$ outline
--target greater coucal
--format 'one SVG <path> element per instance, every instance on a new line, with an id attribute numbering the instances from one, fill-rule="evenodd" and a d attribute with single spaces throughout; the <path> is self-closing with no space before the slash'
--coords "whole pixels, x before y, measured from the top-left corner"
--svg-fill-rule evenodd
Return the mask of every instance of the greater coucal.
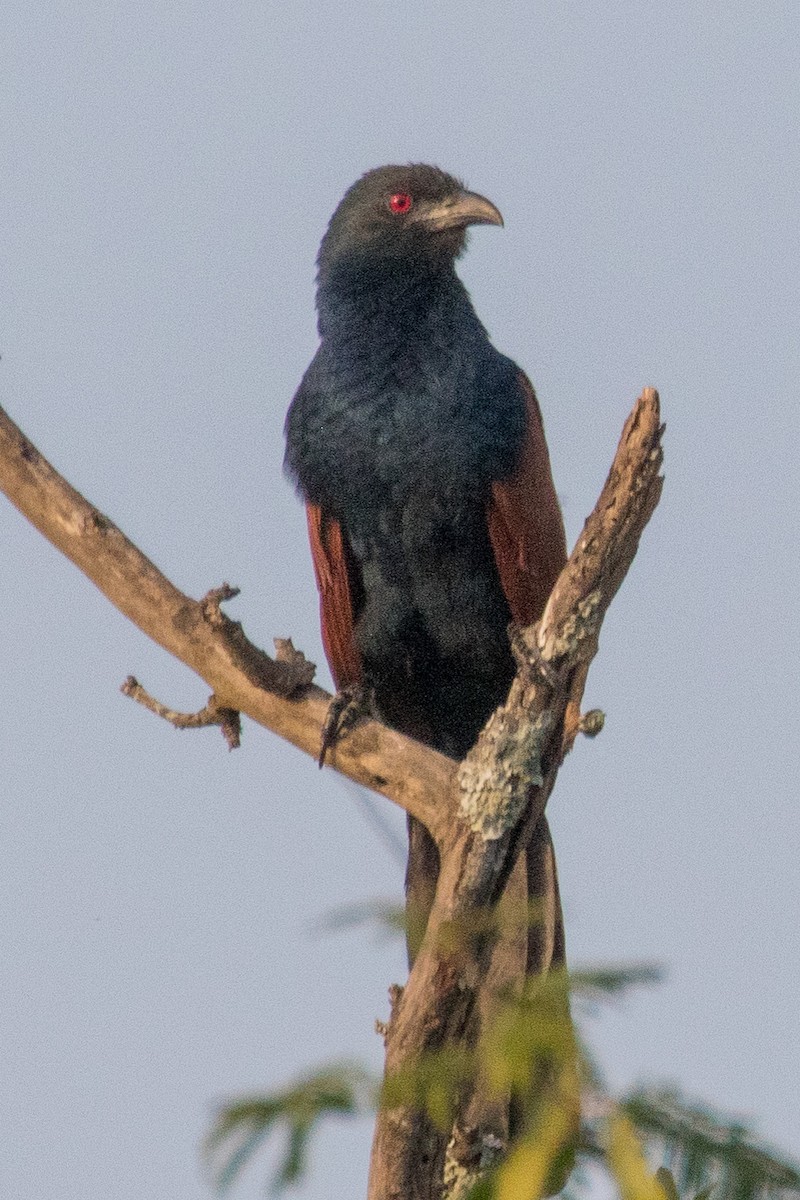
<path id="1" fill-rule="evenodd" d="M 388 724 L 458 760 L 464 757 L 491 712 L 506 696 L 515 670 L 507 631 L 511 619 L 524 626 L 538 619 L 566 557 L 563 523 L 553 483 L 540 412 L 532 385 L 516 364 L 493 347 L 454 268 L 471 224 L 503 225 L 498 208 L 434 166 L 385 166 L 368 172 L 349 189 L 334 213 L 319 250 L 317 304 L 320 345 L 290 406 L 286 424 L 286 466 L 306 501 L 311 547 L 320 595 L 323 644 L 338 689 L 360 685 L 372 696 L 376 714 Z M 424 827 L 410 818 L 406 890 L 412 930 L 429 911 L 439 866 L 435 845 Z M 412 960 L 420 938 L 411 934 L 408 951 Z"/>

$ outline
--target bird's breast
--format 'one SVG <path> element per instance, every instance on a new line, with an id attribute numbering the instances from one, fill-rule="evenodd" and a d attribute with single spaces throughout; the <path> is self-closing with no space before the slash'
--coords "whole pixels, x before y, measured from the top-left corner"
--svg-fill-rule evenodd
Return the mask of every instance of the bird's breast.
<path id="1" fill-rule="evenodd" d="M 421 494 L 459 506 L 484 507 L 492 481 L 511 474 L 523 439 L 525 403 L 515 365 L 492 346 L 462 287 L 454 275 L 427 294 L 397 292 L 388 304 L 386 295 L 322 297 L 320 311 L 324 338 L 292 404 L 287 423 L 287 463 L 306 497 L 352 527 L 354 522 L 373 518 L 388 505 L 395 509 Z"/>

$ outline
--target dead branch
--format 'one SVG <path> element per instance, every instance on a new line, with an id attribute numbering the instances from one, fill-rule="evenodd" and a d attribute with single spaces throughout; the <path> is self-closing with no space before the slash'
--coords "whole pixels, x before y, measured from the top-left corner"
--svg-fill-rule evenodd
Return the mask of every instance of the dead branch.
<path id="1" fill-rule="evenodd" d="M 491 950 L 491 938 L 447 938 L 446 930 L 499 900 L 518 855 L 538 830 L 565 751 L 570 747 L 580 722 L 580 704 L 589 663 L 596 653 L 602 619 L 633 559 L 642 532 L 660 498 L 662 453 L 658 394 L 646 388 L 627 421 L 606 485 L 555 587 L 540 623 L 522 635 L 529 652 L 519 669 L 506 703 L 495 711 L 459 771 L 448 801 L 441 805 L 464 819 L 449 822 L 445 840 L 440 842 L 441 872 L 426 936 L 405 989 L 394 1007 L 386 1036 L 386 1074 L 390 1078 L 447 1044 L 459 1044 L 472 1019 Z M 430 1200 L 441 1195 L 446 1136 L 422 1113 L 401 1105 L 378 1112 L 370 1171 L 369 1200 Z M 476 1147 L 463 1138 L 464 1164 L 476 1158 Z"/>
<path id="2" fill-rule="evenodd" d="M 319 753 L 320 731 L 332 697 L 311 683 L 314 668 L 284 639 L 278 640 L 275 660 L 247 640 L 239 624 L 229 619 L 218 607 L 226 589 L 218 589 L 199 602 L 181 593 L 125 535 L 103 514 L 70 486 L 0 408 L 0 489 L 28 520 L 99 588 L 112 604 L 152 639 L 198 674 L 213 691 L 218 706 L 243 713 L 314 757 Z M 373 721 L 363 721 L 328 757 L 329 764 L 351 779 L 382 794 L 426 824 L 437 835 L 446 820 L 432 798 L 448 794 L 456 769 L 453 761 Z"/>
<path id="3" fill-rule="evenodd" d="M 633 559 L 642 532 L 660 497 L 661 433 L 657 392 L 647 388 L 628 419 L 607 483 L 550 598 L 541 622 L 514 638 L 519 669 L 506 703 L 493 714 L 475 746 L 461 766 L 372 720 L 359 723 L 327 756 L 332 767 L 387 797 L 426 824 L 440 848 L 441 868 L 435 901 L 425 938 L 406 987 L 397 995 L 386 1031 L 386 1072 L 390 1079 L 429 1052 L 464 1039 L 491 961 L 493 936 L 455 937 L 446 934 L 499 901 L 521 852 L 533 838 L 540 851 L 542 880 L 554 880 L 554 863 L 543 811 L 562 760 L 581 727 L 580 705 L 589 664 L 596 653 L 601 622 Z M 290 645 L 282 644 L 275 660 L 253 645 L 219 607 L 230 591 L 226 585 L 199 602 L 185 596 L 104 516 L 65 482 L 0 409 L 0 487 L 27 518 L 89 577 L 110 601 L 145 633 L 196 672 L 213 689 L 215 710 L 241 711 L 315 757 L 330 697 L 310 682 L 314 670 Z M 378 1114 L 370 1175 L 369 1200 L 432 1200 L 441 1196 L 446 1136 L 423 1114 L 399 1104 Z M 451 1144 L 450 1174 L 477 1160 L 474 1131 L 461 1129 Z M 550 935 L 541 939 L 541 970 L 548 970 L 559 934 L 554 925 Z M 472 1111 L 467 1094 L 462 1111 Z"/>
<path id="4" fill-rule="evenodd" d="M 192 729 L 219 726 L 230 749 L 236 749 L 240 746 L 241 728 L 240 714 L 235 710 L 218 706 L 213 693 L 204 707 L 195 713 L 182 713 L 169 708 L 150 695 L 144 687 L 132 676 L 128 676 L 120 688 L 121 692 L 171 724 L 177 729 Z"/>

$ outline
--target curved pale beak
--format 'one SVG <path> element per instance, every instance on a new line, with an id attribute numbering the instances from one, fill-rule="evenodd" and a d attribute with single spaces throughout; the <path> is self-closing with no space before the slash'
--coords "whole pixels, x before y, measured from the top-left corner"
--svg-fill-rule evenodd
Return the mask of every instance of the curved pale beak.
<path id="1" fill-rule="evenodd" d="M 429 229 L 436 230 L 451 228 L 463 228 L 475 224 L 486 224 L 503 226 L 504 222 L 500 210 L 489 200 L 480 194 L 465 190 L 434 204 L 420 206 L 415 215 L 418 221 Z"/>

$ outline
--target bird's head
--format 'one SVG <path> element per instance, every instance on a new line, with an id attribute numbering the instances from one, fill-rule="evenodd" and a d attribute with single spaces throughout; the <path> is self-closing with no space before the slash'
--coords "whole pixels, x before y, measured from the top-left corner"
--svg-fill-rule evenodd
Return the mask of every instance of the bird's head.
<path id="1" fill-rule="evenodd" d="M 384 166 L 367 172 L 348 190 L 333 215 L 321 244 L 318 261 L 320 283 L 339 273 L 373 276 L 407 267 L 424 272 L 438 271 L 451 265 L 464 248 L 467 227 L 474 224 L 504 224 L 499 210 L 485 197 L 467 190 L 458 180 L 435 167 L 422 164 Z"/>

